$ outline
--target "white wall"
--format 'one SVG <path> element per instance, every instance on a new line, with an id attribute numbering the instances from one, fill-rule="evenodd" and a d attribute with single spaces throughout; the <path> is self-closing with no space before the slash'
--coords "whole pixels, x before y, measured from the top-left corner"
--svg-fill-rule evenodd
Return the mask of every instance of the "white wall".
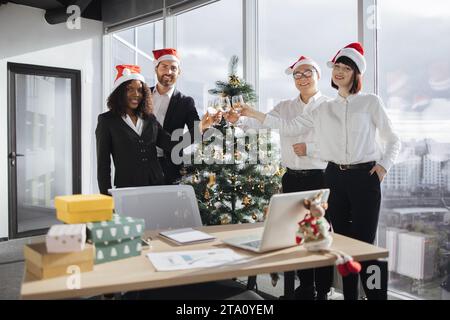
<path id="1" fill-rule="evenodd" d="M 81 19 L 81 30 L 69 30 L 64 23 L 56 25 L 49 25 L 44 19 L 44 10 L 9 3 L 0 7 L 0 148 L 0 238 L 8 236 L 8 201 L 7 116 L 7 62 L 23 63 L 81 70 L 82 82 L 82 108 L 81 112 L 82 132 L 82 193 L 88 193 L 97 192 L 96 172 L 95 130 L 97 115 L 103 110 L 102 91 L 102 23 L 97 21 L 85 19 Z"/>

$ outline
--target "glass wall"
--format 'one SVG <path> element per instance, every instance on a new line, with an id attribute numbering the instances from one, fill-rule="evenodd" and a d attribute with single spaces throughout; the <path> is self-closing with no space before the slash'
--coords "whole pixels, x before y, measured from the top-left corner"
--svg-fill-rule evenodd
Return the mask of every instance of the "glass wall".
<path id="1" fill-rule="evenodd" d="M 200 115 L 204 113 L 208 98 L 208 90 L 214 88 L 217 80 L 227 81 L 229 60 L 233 55 L 237 55 L 240 61 L 239 76 L 242 77 L 243 35 L 242 10 L 242 0 L 227 0 L 217 2 L 176 16 L 177 38 L 177 47 L 182 58 L 181 67 L 182 73 L 178 82 L 178 87 L 180 91 L 193 97 Z"/>
<path id="2" fill-rule="evenodd" d="M 281 1 L 271 0 L 258 1 L 259 47 L 259 107 L 261 111 L 268 111 L 281 100 L 295 98 L 299 93 L 295 86 L 292 76 L 288 76 L 284 73 L 285 69 L 291 65 L 302 55 L 308 56 L 318 62 L 322 70 L 322 78 L 319 82 L 319 87 L 324 94 L 331 96 L 336 96 L 336 90 L 332 89 L 330 84 L 331 70 L 326 66 L 326 62 L 330 60 L 338 50 L 347 44 L 356 41 L 358 36 L 357 19 L 357 6 L 355 0 L 344 0 L 333 2 L 325 0 L 283 0 L 283 5 L 279 5 Z"/>
<path id="3" fill-rule="evenodd" d="M 389 114 L 402 140 L 402 151 L 395 166 L 389 172 L 383 186 L 384 199 L 379 231 L 380 244 L 385 245 L 390 251 L 390 289 L 419 298 L 434 299 L 448 298 L 448 292 L 439 286 L 448 276 L 450 267 L 449 263 L 450 249 L 449 235 L 450 227 L 450 88 L 450 42 L 446 40 L 450 33 L 450 2 L 443 0 L 434 0 L 426 3 L 418 0 L 400 0 L 394 1 L 378 0 L 380 17 L 378 35 L 379 74 L 378 72 L 380 94 L 385 102 Z"/>

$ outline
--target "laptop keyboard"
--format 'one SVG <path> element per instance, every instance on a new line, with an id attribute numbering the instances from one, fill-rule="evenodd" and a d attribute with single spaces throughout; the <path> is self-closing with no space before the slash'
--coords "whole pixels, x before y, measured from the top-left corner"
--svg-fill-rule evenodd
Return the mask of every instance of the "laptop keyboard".
<path id="1" fill-rule="evenodd" d="M 255 248 L 259 248 L 260 244 L 261 244 L 261 240 L 254 240 L 256 241 L 245 242 L 247 243 L 242 243 L 242 245 L 243 245 Z"/>

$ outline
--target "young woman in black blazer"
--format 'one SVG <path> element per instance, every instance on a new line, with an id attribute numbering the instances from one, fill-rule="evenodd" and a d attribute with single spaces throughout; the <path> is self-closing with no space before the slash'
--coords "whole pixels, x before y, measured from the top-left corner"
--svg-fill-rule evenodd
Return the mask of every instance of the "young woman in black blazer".
<path id="1" fill-rule="evenodd" d="M 164 177 L 157 157 L 156 146 L 168 151 L 174 146 L 168 133 L 164 131 L 152 112 L 151 92 L 145 82 L 145 78 L 140 73 L 140 67 L 132 65 L 121 65 L 116 67 L 118 72 L 113 91 L 109 97 L 107 103 L 109 111 L 99 115 L 96 131 L 97 155 L 97 179 L 100 192 L 107 195 L 111 186 L 111 155 L 114 162 L 115 171 L 114 182 L 114 187 L 127 187 L 157 185 L 164 184 Z"/>

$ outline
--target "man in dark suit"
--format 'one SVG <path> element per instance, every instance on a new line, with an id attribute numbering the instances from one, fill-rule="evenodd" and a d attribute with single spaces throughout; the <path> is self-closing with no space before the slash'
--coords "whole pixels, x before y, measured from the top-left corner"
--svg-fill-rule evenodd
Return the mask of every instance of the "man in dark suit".
<path id="1" fill-rule="evenodd" d="M 175 85 L 181 71 L 180 66 L 180 60 L 177 51 L 172 48 L 153 50 L 154 58 L 155 71 L 157 78 L 157 82 L 156 86 L 151 88 L 153 96 L 154 114 L 163 127 L 165 131 L 172 135 L 175 130 L 179 129 L 183 130 L 186 125 L 191 135 L 191 144 L 194 140 L 194 131 L 195 121 L 199 121 L 199 117 L 192 97 L 187 96 L 176 90 Z M 181 177 L 180 170 L 182 165 L 174 164 L 171 153 L 158 148 L 158 159 L 164 172 L 166 184 L 174 184 Z"/>

